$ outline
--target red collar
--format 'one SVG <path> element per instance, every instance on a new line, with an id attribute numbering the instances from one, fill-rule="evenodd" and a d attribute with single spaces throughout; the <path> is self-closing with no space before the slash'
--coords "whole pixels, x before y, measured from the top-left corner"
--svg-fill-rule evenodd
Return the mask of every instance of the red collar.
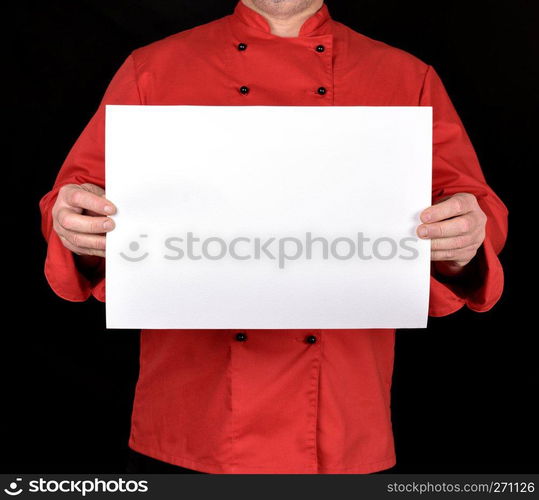
<path id="1" fill-rule="evenodd" d="M 267 21 L 262 15 L 248 7 L 240 0 L 236 6 L 233 16 L 249 27 L 261 30 L 267 33 L 271 33 L 270 27 Z M 312 36 L 322 34 L 322 28 L 326 27 L 328 22 L 331 18 L 327 7 L 324 3 L 318 11 L 305 21 L 300 30 L 299 36 Z"/>

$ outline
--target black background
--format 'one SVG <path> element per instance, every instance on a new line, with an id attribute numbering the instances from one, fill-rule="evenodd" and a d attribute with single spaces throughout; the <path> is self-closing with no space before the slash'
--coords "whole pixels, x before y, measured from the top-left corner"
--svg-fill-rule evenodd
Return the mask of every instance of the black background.
<path id="1" fill-rule="evenodd" d="M 26 3 L 4 14 L 4 29 L 13 29 L 2 59 L 14 58 L 4 77 L 12 88 L 4 97 L 8 108 L 15 104 L 17 113 L 8 119 L 11 156 L 5 168 L 4 213 L 9 226 L 4 238 L 4 321 L 1 335 L 2 400 L 1 445 L 2 472 L 123 472 L 133 392 L 138 370 L 138 334 L 134 331 L 105 331 L 103 305 L 94 300 L 79 304 L 62 301 L 48 288 L 42 272 L 45 246 L 39 231 L 38 201 L 50 188 L 65 155 L 96 108 L 109 79 L 132 49 L 232 12 L 236 0 L 51 0 Z M 532 331 L 536 308 L 531 289 L 537 261 L 531 236 L 538 213 L 527 204 L 534 199 L 530 175 L 537 169 L 533 124 L 537 111 L 536 34 L 531 0 L 430 2 L 394 0 L 328 0 L 331 16 L 364 34 L 408 51 L 437 68 L 478 152 L 487 180 L 510 208 L 510 238 L 501 258 L 506 269 L 506 290 L 501 302 L 489 313 L 478 314 L 463 310 L 449 317 L 431 320 L 429 330 L 398 332 L 393 394 L 393 417 L 399 464 L 391 472 L 531 472 L 537 469 L 537 414 L 533 404 L 537 399 L 537 333 Z"/>

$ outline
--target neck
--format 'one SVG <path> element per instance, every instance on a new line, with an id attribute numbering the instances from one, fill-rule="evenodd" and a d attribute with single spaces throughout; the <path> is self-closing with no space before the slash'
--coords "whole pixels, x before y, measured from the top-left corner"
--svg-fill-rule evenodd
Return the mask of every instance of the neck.
<path id="1" fill-rule="evenodd" d="M 264 17 L 268 23 L 272 34 L 282 37 L 297 37 L 304 22 L 318 11 L 323 6 L 323 0 L 286 0 L 279 2 L 275 2 L 272 0 L 241 0 L 245 5 Z"/>

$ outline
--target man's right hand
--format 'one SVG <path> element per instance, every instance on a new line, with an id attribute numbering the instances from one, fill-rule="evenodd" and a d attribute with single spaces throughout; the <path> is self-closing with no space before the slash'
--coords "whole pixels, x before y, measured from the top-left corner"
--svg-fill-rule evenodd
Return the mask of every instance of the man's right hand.
<path id="1" fill-rule="evenodd" d="M 77 255 L 82 256 L 86 255 L 93 256 L 105 257 L 105 234 L 115 228 L 113 220 L 107 216 L 116 213 L 116 207 L 104 197 L 105 191 L 97 185 L 87 183 L 82 185 L 72 184 L 66 185 L 60 188 L 57 199 L 52 209 L 53 227 L 60 238 L 64 246 Z"/>

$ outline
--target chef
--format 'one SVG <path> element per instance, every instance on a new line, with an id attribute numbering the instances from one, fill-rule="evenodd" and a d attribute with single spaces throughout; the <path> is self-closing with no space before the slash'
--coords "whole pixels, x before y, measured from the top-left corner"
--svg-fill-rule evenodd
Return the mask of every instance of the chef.
<path id="1" fill-rule="evenodd" d="M 435 70 L 410 54 L 367 37 L 332 19 L 322 0 L 241 0 L 231 15 L 179 33 L 133 51 L 117 71 L 96 112 L 68 154 L 51 191 L 41 200 L 42 227 L 48 246 L 44 272 L 54 292 L 68 301 L 105 300 L 105 233 L 114 230 L 115 201 L 106 199 L 104 188 L 104 110 L 106 104 L 149 105 L 433 106 L 433 203 L 422 212 L 417 234 L 432 241 L 430 316 L 444 316 L 466 307 L 478 312 L 490 310 L 503 292 L 503 271 L 497 256 L 504 244 L 507 228 L 507 209 L 486 182 L 467 134 Z M 392 467 L 396 462 L 390 414 L 390 392 L 394 354 L 394 330 L 145 330 L 141 332 L 140 374 L 136 388 L 129 447 L 154 464 L 209 473 L 370 473 Z M 319 123 L 318 134 L 324 136 L 326 124 Z M 241 148 L 242 128 L 235 131 Z M 278 132 L 266 140 L 279 140 Z"/>

